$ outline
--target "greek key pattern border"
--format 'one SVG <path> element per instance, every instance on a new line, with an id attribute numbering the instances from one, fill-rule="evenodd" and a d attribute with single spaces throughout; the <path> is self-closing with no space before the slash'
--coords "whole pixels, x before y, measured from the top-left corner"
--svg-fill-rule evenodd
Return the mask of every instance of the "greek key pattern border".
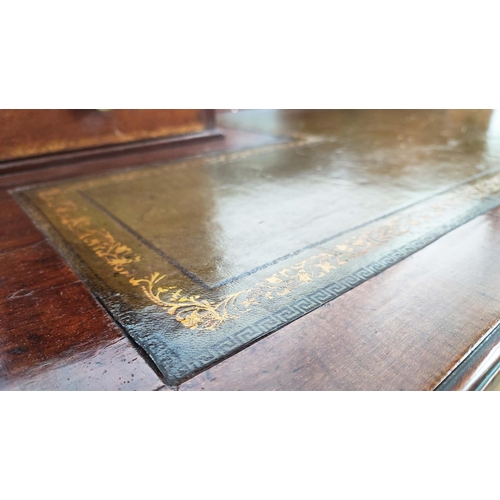
<path id="1" fill-rule="evenodd" d="M 202 371 L 244 349 L 248 344 L 272 333 L 312 311 L 333 300 L 420 250 L 441 237 L 489 210 L 500 205 L 500 200 L 487 200 L 483 205 L 470 213 L 442 226 L 438 229 L 392 251 L 377 261 L 369 264 L 342 278 L 322 288 L 308 294 L 272 314 L 261 319 L 205 349 L 203 354 L 194 359 L 181 365 L 172 385 L 179 384 L 193 377 Z"/>

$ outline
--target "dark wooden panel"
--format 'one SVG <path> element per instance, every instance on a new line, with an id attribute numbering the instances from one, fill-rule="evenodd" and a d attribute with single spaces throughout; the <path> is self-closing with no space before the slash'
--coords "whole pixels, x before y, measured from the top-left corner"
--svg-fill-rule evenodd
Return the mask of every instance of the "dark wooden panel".
<path id="1" fill-rule="evenodd" d="M 6 195 L 4 199 L 0 202 L 0 254 L 20 248 L 40 241 L 44 238 L 41 233 L 37 231 L 30 219 L 26 215 L 19 205 L 11 198 Z"/>
<path id="2" fill-rule="evenodd" d="M 132 377 L 132 387 L 154 389 L 162 385 L 159 379 L 130 342 L 125 339 L 121 331 L 57 254 L 47 243 L 41 242 L 17 251 L 8 252 L 0 256 L 0 288 L 2 292 L 0 299 L 0 388 L 5 389 L 9 387 L 39 389 L 73 388 L 88 389 L 119 389 L 124 383 L 129 385 Z M 80 386 L 74 381 L 75 375 L 81 382 Z M 142 374 L 136 380 L 134 371 Z"/>
<path id="3" fill-rule="evenodd" d="M 56 362 L 42 363 L 17 373 L 0 384 L 1 390 L 100 390 L 158 390 L 165 387 L 150 367 L 131 345 L 128 339 L 122 338 L 113 341 L 103 342 L 86 351 L 78 350 L 72 354 L 68 353 Z M 99 331 L 94 332 L 98 335 Z"/>
<path id="4" fill-rule="evenodd" d="M 93 158 L 80 162 L 70 161 L 62 165 L 53 167 L 49 165 L 41 169 L 6 173 L 0 176 L 0 201 L 9 198 L 8 190 L 19 186 L 28 185 L 60 179 L 89 175 L 98 172 L 102 172 L 125 168 L 137 167 L 153 163 L 168 162 L 176 159 L 220 152 L 239 150 L 271 144 L 284 141 L 273 137 L 252 133 L 224 130 L 224 136 L 210 141 L 183 143 L 178 143 L 144 151 L 136 151 L 123 155 L 117 154 L 113 156 L 104 158 Z"/>
<path id="5" fill-rule="evenodd" d="M 140 140 L 181 135 L 203 131 L 214 126 L 212 114 L 204 110 L 110 110 L 105 112 L 97 110 L 0 110 L 0 161 L 10 160 L 51 153 L 81 149 L 112 144 L 121 144 Z"/>
<path id="6" fill-rule="evenodd" d="M 500 239 L 500 209 L 472 221 L 344 295 L 266 338 L 180 386 L 184 390 L 433 390 L 500 318 L 500 265 L 496 257 Z M 464 374 L 465 378 L 474 376 L 475 365 Z M 462 388 L 463 382 L 449 388 Z"/>

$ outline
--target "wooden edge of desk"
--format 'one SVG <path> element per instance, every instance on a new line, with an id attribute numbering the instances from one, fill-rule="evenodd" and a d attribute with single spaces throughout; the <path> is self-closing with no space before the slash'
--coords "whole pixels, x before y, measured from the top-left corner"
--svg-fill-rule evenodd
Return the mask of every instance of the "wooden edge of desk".
<path id="1" fill-rule="evenodd" d="M 489 384 L 500 369 L 500 319 L 495 325 L 488 330 L 485 334 L 453 370 L 436 386 L 435 390 L 440 391 L 480 391 L 486 389 Z"/>

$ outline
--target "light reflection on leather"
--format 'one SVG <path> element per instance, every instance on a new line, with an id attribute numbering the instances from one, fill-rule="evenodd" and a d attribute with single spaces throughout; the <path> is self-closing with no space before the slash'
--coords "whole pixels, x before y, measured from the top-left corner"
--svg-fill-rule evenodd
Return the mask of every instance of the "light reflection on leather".
<path id="1" fill-rule="evenodd" d="M 363 121 L 363 115 L 344 126 L 343 119 L 332 130 L 324 127 L 322 135 L 307 127 L 310 114 L 303 114 L 292 141 L 230 154 L 197 158 L 81 180 L 73 180 L 20 192 L 20 199 L 89 286 L 174 383 L 203 366 L 332 299 L 416 251 L 461 224 L 500 203 L 500 172 L 494 141 L 487 142 L 484 129 L 463 132 L 461 126 L 447 125 L 450 117 L 432 114 L 446 134 L 437 140 L 433 125 L 402 121 L 396 124 Z M 291 121 L 274 121 L 272 133 L 287 133 Z M 321 114 L 324 123 L 332 114 Z"/>

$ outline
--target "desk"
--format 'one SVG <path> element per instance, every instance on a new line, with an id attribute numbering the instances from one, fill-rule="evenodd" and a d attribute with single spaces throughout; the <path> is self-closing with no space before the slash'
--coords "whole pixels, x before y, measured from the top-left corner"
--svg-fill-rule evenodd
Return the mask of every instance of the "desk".
<path id="1" fill-rule="evenodd" d="M 499 344 L 494 331 L 481 350 L 474 350 L 500 319 L 500 270 L 494 256 L 500 242 L 499 208 L 476 218 L 350 291 L 180 385 L 179 390 L 431 390 L 440 386 L 457 367 L 461 366 L 460 374 L 447 389 L 472 389 L 482 385 L 477 376 L 490 376 L 496 363 L 495 348 Z M 329 133 L 356 127 L 356 120 L 372 120 L 384 141 L 418 140 L 419 131 L 431 129 L 448 120 L 447 131 L 475 126 L 479 131 L 491 129 L 491 114 L 480 113 L 476 115 L 440 112 L 378 112 L 343 111 L 334 113 L 291 112 L 275 113 L 270 119 L 269 112 L 246 112 L 224 115 L 219 121 L 225 132 L 224 139 L 60 166 L 0 176 L 0 222 L 4 229 L 0 236 L 0 262 L 1 314 L 0 326 L 1 388 L 6 389 L 108 389 L 169 390 L 154 367 L 143 353 L 128 339 L 7 192 L 14 187 L 178 158 L 277 144 L 285 134 L 325 133 L 325 126 L 330 127 Z M 484 153 L 484 143 L 471 141 L 464 146 Z M 496 158 L 495 141 L 488 143 L 487 153 L 493 162 Z M 390 161 L 390 149 L 378 149 Z M 439 147 L 429 153 L 440 156 Z M 485 361 L 491 369 L 485 371 Z"/>

